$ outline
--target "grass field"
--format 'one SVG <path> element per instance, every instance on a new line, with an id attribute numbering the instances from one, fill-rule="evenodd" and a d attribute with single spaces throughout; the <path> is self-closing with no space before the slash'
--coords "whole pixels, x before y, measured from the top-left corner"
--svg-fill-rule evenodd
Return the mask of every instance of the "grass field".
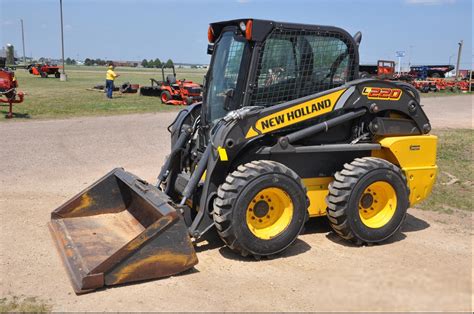
<path id="1" fill-rule="evenodd" d="M 462 129 L 450 129 L 448 130 L 433 130 L 433 134 L 438 136 L 438 149 L 437 162 L 439 170 L 437 182 L 429 198 L 415 207 L 423 209 L 450 213 L 454 210 L 458 210 L 473 211 L 474 180 L 473 176 L 474 168 L 474 162 L 472 153 L 474 146 L 474 130 Z"/>
<path id="2" fill-rule="evenodd" d="M 44 301 L 34 297 L 26 297 L 10 296 L 6 298 L 0 298 L 0 313 L 46 313 L 51 312 L 52 306 Z"/>
<path id="3" fill-rule="evenodd" d="M 68 82 L 62 82 L 53 77 L 45 79 L 30 74 L 25 70 L 17 68 L 16 75 L 20 86 L 19 90 L 26 92 L 24 103 L 16 105 L 14 109 L 16 119 L 29 119 L 60 118 L 76 116 L 85 116 L 153 112 L 168 110 L 176 110 L 177 108 L 172 106 L 162 105 L 159 99 L 155 97 L 143 97 L 136 94 L 121 94 L 115 93 L 113 100 L 108 100 L 103 93 L 96 91 L 90 91 L 86 89 L 98 84 L 105 84 L 105 67 L 93 66 L 67 66 Z M 160 69 L 152 69 L 117 67 L 116 72 L 121 75 L 116 82 L 117 86 L 127 82 L 144 86 L 150 85 L 150 78 L 161 80 L 162 75 Z M 177 69 L 177 77 L 201 83 L 206 70 L 202 69 Z M 423 94 L 422 97 L 429 97 L 459 95 L 458 93 L 444 92 Z M 7 112 L 7 106 L 0 106 L 0 112 L 4 117 Z M 7 120 L 0 117 L 0 121 Z"/>
<path id="4" fill-rule="evenodd" d="M 35 119 L 42 118 L 58 118 L 75 116 L 121 114 L 128 113 L 153 112 L 177 109 L 173 106 L 162 105 L 158 97 L 146 97 L 135 94 L 124 94 L 114 93 L 115 100 L 108 100 L 102 92 L 86 90 L 98 84 L 105 84 L 105 67 L 92 67 L 76 66 L 67 68 L 68 82 L 62 82 L 53 77 L 44 79 L 30 74 L 25 70 L 19 69 L 15 71 L 20 87 L 18 88 L 26 93 L 25 102 L 14 106 L 15 118 Z M 125 82 L 143 85 L 150 85 L 150 78 L 161 80 L 161 70 L 153 69 L 117 68 L 116 72 L 121 75 L 116 81 L 117 87 Z M 201 83 L 206 70 L 200 69 L 177 69 L 178 78 L 183 78 Z M 1 106 L 1 112 L 3 116 L 7 113 L 7 106 Z"/>

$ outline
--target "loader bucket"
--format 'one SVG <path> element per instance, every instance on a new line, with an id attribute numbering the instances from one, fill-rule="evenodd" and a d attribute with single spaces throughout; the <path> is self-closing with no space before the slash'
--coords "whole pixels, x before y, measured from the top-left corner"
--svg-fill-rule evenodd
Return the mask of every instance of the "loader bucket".
<path id="1" fill-rule="evenodd" d="M 173 275 L 193 267 L 198 261 L 185 224 L 180 214 L 169 204 L 167 194 L 118 167 L 51 213 L 49 227 L 55 243 L 72 283 L 74 289 L 77 294 L 88 292 L 106 285 L 112 285 Z"/>

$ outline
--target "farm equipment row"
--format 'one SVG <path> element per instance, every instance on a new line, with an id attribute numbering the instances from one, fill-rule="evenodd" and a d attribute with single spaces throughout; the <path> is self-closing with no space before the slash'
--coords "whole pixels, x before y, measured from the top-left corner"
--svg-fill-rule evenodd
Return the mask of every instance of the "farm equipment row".
<path id="1" fill-rule="evenodd" d="M 424 93 L 433 92 L 443 91 L 460 92 L 468 92 L 470 88 L 470 82 L 467 80 L 455 81 L 457 80 L 450 80 L 438 78 L 430 79 L 429 78 L 425 80 L 415 80 L 410 82 L 415 88 Z"/>

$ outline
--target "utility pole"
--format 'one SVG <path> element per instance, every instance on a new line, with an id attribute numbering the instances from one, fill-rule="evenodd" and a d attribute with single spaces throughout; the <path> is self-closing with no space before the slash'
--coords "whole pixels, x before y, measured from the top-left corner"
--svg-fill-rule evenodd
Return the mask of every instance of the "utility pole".
<path id="1" fill-rule="evenodd" d="M 23 60 L 23 64 L 26 65 L 26 61 L 25 48 L 24 31 L 23 19 L 20 19 L 21 23 L 22 40 Z"/>
<path id="2" fill-rule="evenodd" d="M 413 45 L 409 45 L 409 49 L 408 62 L 408 68 L 412 67 L 411 66 L 411 62 L 413 51 L 413 47 L 414 47 Z"/>
<path id="3" fill-rule="evenodd" d="M 462 40 L 457 44 L 459 45 L 457 61 L 456 70 L 456 80 L 459 80 L 459 74 L 460 68 L 459 70 L 460 64 L 462 51 L 463 45 L 463 40 Z"/>
<path id="4" fill-rule="evenodd" d="M 67 76 L 65 72 L 65 66 L 64 49 L 64 45 L 63 26 L 63 15 L 62 4 L 62 0 L 60 0 L 60 13 L 61 31 L 61 35 L 62 53 L 62 58 L 63 68 L 62 72 L 60 76 L 60 81 L 67 81 Z"/>

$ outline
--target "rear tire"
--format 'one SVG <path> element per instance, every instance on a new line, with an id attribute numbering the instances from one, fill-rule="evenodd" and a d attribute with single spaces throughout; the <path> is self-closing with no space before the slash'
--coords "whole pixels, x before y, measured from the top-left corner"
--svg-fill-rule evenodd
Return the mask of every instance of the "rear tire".
<path id="1" fill-rule="evenodd" d="M 213 218 L 219 235 L 230 249 L 244 256 L 252 255 L 257 258 L 276 254 L 281 252 L 293 243 L 301 231 L 308 216 L 307 212 L 308 202 L 306 196 L 306 190 L 299 177 L 294 171 L 279 163 L 272 161 L 261 160 L 251 162 L 240 166 L 233 172 L 227 176 L 226 180 L 219 188 L 214 204 Z"/>
<path id="2" fill-rule="evenodd" d="M 404 176 L 400 168 L 385 160 L 378 158 L 366 157 L 356 159 L 349 164 L 345 164 L 343 170 L 335 174 L 335 180 L 330 184 L 327 199 L 328 208 L 327 213 L 330 224 L 336 233 L 342 237 L 359 245 L 384 241 L 396 233 L 403 223 L 409 204 L 409 190 Z"/>
<path id="3" fill-rule="evenodd" d="M 56 72 L 55 74 L 55 78 L 60 78 L 60 72 Z"/>
<path id="4" fill-rule="evenodd" d="M 161 101 L 164 104 L 166 104 L 167 101 L 171 100 L 171 96 L 170 92 L 169 92 L 165 90 L 166 91 L 162 91 L 160 95 Z"/>

